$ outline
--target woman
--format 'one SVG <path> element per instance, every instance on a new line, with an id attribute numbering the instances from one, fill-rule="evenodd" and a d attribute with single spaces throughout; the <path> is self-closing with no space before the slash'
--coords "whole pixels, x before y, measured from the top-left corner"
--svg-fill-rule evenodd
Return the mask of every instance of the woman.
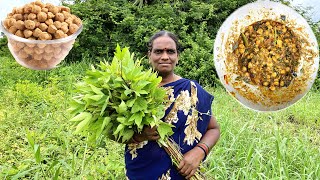
<path id="1" fill-rule="evenodd" d="M 211 104 L 214 97 L 208 93 L 197 83 L 181 77 L 175 74 L 174 70 L 179 60 L 179 45 L 177 37 L 168 31 L 160 31 L 150 38 L 148 50 L 149 62 L 162 78 L 160 85 L 166 89 L 169 98 L 169 102 L 166 110 L 166 114 L 163 120 L 174 125 L 174 133 L 171 138 L 179 145 L 184 156 L 178 167 L 174 167 L 168 155 L 163 148 L 160 148 L 156 140 L 160 138 L 155 128 L 145 127 L 141 134 L 135 134 L 126 147 L 126 152 L 125 157 L 127 177 L 131 180 L 148 180 L 169 179 L 173 180 L 184 179 L 189 179 L 196 171 L 201 163 L 205 158 L 211 148 L 215 145 L 219 138 L 220 134 L 219 127 L 214 117 L 211 113 Z"/>

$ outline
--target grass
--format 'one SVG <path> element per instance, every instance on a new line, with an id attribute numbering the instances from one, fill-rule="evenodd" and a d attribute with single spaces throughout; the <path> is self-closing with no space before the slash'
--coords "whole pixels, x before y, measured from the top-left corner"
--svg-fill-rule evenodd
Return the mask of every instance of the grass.
<path id="1" fill-rule="evenodd" d="M 214 174 L 216 179 L 316 179 L 320 179 L 320 148 L 319 150 L 320 140 L 319 136 L 320 132 L 319 118 L 320 106 L 320 94 L 315 92 L 310 92 L 300 101 L 287 109 L 271 113 L 263 113 L 255 112 L 243 107 L 233 98 L 225 93 L 223 89 L 219 89 L 212 90 L 215 96 L 215 100 L 213 104 L 213 111 L 217 118 L 221 127 L 222 136 L 220 140 L 214 149 L 207 162 L 207 166 L 211 173 Z"/>
<path id="2" fill-rule="evenodd" d="M 34 71 L 21 67 L 10 57 L 2 57 L 0 67 L 0 179 L 125 179 L 124 170 L 123 145 L 106 140 L 102 146 L 94 149 L 85 143 L 85 139 L 76 135 L 72 134 L 73 129 L 68 121 L 68 115 L 65 111 L 68 107 L 68 100 L 73 94 L 72 90 L 73 84 L 82 77 L 89 66 L 87 62 L 68 65 L 64 64 L 59 68 L 49 71 Z M 252 111 L 242 106 L 222 89 L 224 88 L 207 88 L 215 97 L 212 107 L 213 111 L 221 127 L 221 138 L 204 163 L 207 175 L 216 179 L 320 179 L 320 174 L 320 124 L 320 93 L 312 90 L 300 101 L 287 109 L 272 113 L 260 113 Z"/>
<path id="3" fill-rule="evenodd" d="M 59 179 L 81 179 L 84 177 L 87 179 L 124 179 L 123 145 L 113 143 L 106 140 L 105 145 L 94 150 L 85 143 L 85 139 L 72 134 L 72 129 L 71 125 L 68 121 L 69 117 L 66 113 L 68 106 L 68 100 L 72 95 L 72 85 L 76 81 L 83 75 L 88 67 L 88 63 L 84 62 L 68 66 L 64 66 L 50 71 L 34 71 L 23 68 L 18 65 L 10 58 L 2 58 L 2 63 L 0 66 L 0 97 L 0 139 L 0 179 L 54 179 L 54 177 L 59 177 Z M 40 147 L 40 151 L 37 151 L 37 147 Z"/>

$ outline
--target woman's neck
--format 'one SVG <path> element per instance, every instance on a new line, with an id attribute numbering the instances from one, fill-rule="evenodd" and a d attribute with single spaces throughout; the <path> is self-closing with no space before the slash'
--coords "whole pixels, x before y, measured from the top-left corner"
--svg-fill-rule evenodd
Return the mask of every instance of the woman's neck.
<path id="1" fill-rule="evenodd" d="M 181 79 L 181 77 L 173 73 L 169 73 L 171 74 L 164 75 L 160 75 L 162 78 L 162 82 L 161 80 L 160 86 L 173 82 L 179 79 Z"/>

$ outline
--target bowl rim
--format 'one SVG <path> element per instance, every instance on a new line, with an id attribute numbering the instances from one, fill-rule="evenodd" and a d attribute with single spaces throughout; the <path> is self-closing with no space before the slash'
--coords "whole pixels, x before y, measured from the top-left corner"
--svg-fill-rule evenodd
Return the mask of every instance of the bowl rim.
<path id="1" fill-rule="evenodd" d="M 234 11 L 223 23 L 220 27 L 217 33 L 216 38 L 214 42 L 214 63 L 219 79 L 223 86 L 239 103 L 245 107 L 258 112 L 269 112 L 282 110 L 287 108 L 291 106 L 303 98 L 312 87 L 317 77 L 319 69 L 319 54 L 317 49 L 319 48 L 315 35 L 310 26 L 304 17 L 302 16 L 291 7 L 280 2 L 262 1 L 258 0 L 258 1 L 250 3 L 243 6 Z M 229 77 L 234 75 L 233 72 L 228 72 L 226 67 L 230 65 L 226 63 L 226 60 L 228 51 L 226 49 L 230 50 L 232 46 L 228 46 L 230 34 L 234 34 L 235 33 L 234 29 L 235 29 L 240 33 L 241 28 L 237 29 L 238 28 L 230 28 L 236 26 L 244 26 L 245 23 L 251 24 L 252 19 L 256 22 L 260 20 L 266 20 L 263 15 L 256 17 L 258 18 L 251 18 L 248 20 L 242 17 L 249 15 L 253 17 L 254 13 L 258 13 L 262 11 L 269 11 L 274 12 L 277 16 L 284 15 L 295 22 L 300 22 L 298 23 L 291 23 L 292 28 L 301 27 L 306 27 L 301 29 L 308 35 L 304 36 L 308 41 L 310 43 L 310 47 L 304 47 L 302 48 L 312 49 L 316 54 L 313 58 L 313 64 L 312 66 L 314 73 L 311 74 L 305 86 L 303 86 L 307 89 L 302 90 L 302 92 L 296 94 L 295 97 L 288 101 L 284 101 L 279 104 L 269 105 L 261 104 L 262 100 L 258 102 L 254 102 L 249 100 L 244 96 L 237 92 L 241 91 L 236 89 L 235 89 L 231 82 L 225 79 L 225 77 Z M 269 18 L 274 14 L 270 13 L 267 18 L 268 19 L 274 20 L 274 18 Z M 237 20 L 237 24 L 233 23 Z M 303 37 L 303 34 L 298 35 Z M 251 86 L 248 88 L 252 89 Z M 242 24 L 238 23 L 241 22 Z"/>
<path id="2" fill-rule="evenodd" d="M 52 40 L 31 40 L 17 36 L 7 31 L 3 24 L 3 21 L 1 21 L 0 29 L 4 34 L 7 38 L 15 40 L 21 42 L 33 44 L 40 44 L 38 43 L 45 44 L 50 44 L 63 43 L 68 42 L 72 40 L 75 40 L 79 34 L 80 34 L 83 29 L 83 24 L 81 24 L 81 25 L 77 31 L 73 34 L 64 38 Z"/>

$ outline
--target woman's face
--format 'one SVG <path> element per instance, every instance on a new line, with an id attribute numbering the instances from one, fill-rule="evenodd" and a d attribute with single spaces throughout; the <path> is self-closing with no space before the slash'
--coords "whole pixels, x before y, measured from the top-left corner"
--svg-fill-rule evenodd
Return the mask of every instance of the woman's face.
<path id="1" fill-rule="evenodd" d="M 152 50 L 149 53 L 149 59 L 151 64 L 156 71 L 158 71 L 160 75 L 166 75 L 172 73 L 178 61 L 178 54 L 176 45 L 173 39 L 172 39 L 168 36 L 163 36 L 156 38 L 153 42 L 152 46 Z"/>

